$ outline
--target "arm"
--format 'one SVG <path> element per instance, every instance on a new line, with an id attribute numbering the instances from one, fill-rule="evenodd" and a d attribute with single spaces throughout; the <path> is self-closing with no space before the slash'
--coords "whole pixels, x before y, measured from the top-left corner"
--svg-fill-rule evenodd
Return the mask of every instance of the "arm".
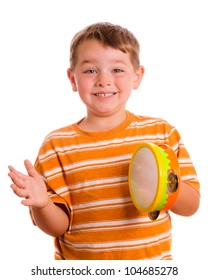
<path id="1" fill-rule="evenodd" d="M 35 223 L 41 230 L 50 235 L 55 237 L 63 235 L 67 230 L 69 225 L 69 219 L 65 212 L 58 206 L 52 202 L 50 198 L 49 199 L 48 203 L 44 208 L 30 207 L 32 216 Z"/>
<path id="2" fill-rule="evenodd" d="M 180 182 L 180 186 L 179 193 L 177 199 L 175 203 L 171 209 L 172 212 L 179 215 L 184 216 L 190 216 L 192 215 L 198 210 L 200 202 L 200 195 L 198 191 L 193 187 L 187 183 L 186 183 L 182 181 Z"/>
<path id="3" fill-rule="evenodd" d="M 196 171 L 189 154 L 187 150 L 184 145 L 179 133 L 173 126 L 169 132 L 169 136 L 168 143 L 172 148 L 176 154 L 178 159 L 180 174 L 180 180 L 179 193 L 176 201 L 171 210 L 173 213 L 183 216 L 190 216 L 194 214 L 198 210 L 200 202 L 200 186 L 197 177 Z M 181 178 L 187 178 L 184 180 Z"/>
<path id="4" fill-rule="evenodd" d="M 25 175 L 20 172 L 16 170 L 11 166 L 9 166 L 9 176 L 13 182 L 11 187 L 16 195 L 24 198 L 21 203 L 26 206 L 30 206 L 32 216 L 36 225 L 42 230 L 46 233 L 53 236 L 58 236 L 62 235 L 67 231 L 69 224 L 69 219 L 65 211 L 58 206 L 52 202 L 47 193 L 46 185 L 31 163 L 26 159 L 25 165 L 28 175 Z"/>

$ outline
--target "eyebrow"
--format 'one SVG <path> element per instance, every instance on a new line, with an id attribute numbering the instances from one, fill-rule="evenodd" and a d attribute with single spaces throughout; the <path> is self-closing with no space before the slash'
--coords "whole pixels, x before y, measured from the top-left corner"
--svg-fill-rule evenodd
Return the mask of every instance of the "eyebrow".
<path id="1" fill-rule="evenodd" d="M 93 60 L 84 60 L 81 62 L 81 66 L 82 65 L 95 62 L 95 60 L 91 59 Z"/>
<path id="2" fill-rule="evenodd" d="M 88 64 L 93 63 L 97 63 L 98 61 L 94 59 L 86 59 L 87 60 L 83 60 L 81 63 L 81 65 L 87 64 L 90 63 Z M 109 62 L 116 63 L 117 63 L 125 65 L 127 64 L 122 60 L 118 59 L 116 59 Z"/>

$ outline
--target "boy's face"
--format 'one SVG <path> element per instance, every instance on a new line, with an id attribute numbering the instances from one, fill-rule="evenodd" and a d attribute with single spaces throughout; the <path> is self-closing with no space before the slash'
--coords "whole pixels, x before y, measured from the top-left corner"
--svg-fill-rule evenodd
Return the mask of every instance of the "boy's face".
<path id="1" fill-rule="evenodd" d="M 99 116 L 111 116 L 125 110 L 125 106 L 132 90 L 133 89 L 137 89 L 141 81 L 144 72 L 144 68 L 140 66 L 137 70 L 134 69 L 128 53 L 123 53 L 122 51 L 103 45 L 98 40 L 89 40 L 82 43 L 78 48 L 77 57 L 77 63 L 73 72 L 69 68 L 68 72 L 68 76 L 71 82 L 73 90 L 79 92 L 80 97 L 86 106 L 88 114 Z"/>

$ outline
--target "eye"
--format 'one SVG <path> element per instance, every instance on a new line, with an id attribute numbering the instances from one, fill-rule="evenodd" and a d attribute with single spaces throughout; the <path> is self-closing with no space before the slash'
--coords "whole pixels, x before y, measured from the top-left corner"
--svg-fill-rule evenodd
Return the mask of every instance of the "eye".
<path id="1" fill-rule="evenodd" d="M 112 71 L 116 73 L 120 73 L 124 72 L 124 70 L 120 68 L 116 68 Z"/>
<path id="2" fill-rule="evenodd" d="M 92 74 L 96 73 L 96 70 L 92 69 L 88 69 L 84 71 L 83 72 L 87 74 Z"/>

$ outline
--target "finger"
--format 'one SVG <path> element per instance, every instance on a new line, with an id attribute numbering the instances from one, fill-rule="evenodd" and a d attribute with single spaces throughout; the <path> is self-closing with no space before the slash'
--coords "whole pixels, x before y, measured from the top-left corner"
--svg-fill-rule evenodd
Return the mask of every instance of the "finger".
<path id="1" fill-rule="evenodd" d="M 15 170 L 13 166 L 9 165 L 8 167 L 10 171 L 10 172 L 14 172 Z"/>
<path id="2" fill-rule="evenodd" d="M 24 179 L 25 178 L 25 174 L 21 173 L 23 172 L 18 171 L 13 167 L 12 166 L 8 166 L 8 167 L 10 171 L 8 175 L 11 177 L 10 175 L 13 174 L 18 177 Z"/>
<path id="3" fill-rule="evenodd" d="M 32 200 L 27 198 L 25 200 L 24 198 L 21 202 L 21 204 L 23 204 L 25 206 L 33 206 Z"/>
<path id="4" fill-rule="evenodd" d="M 33 177 L 37 177 L 38 176 L 39 178 L 39 174 L 38 173 L 32 164 L 29 160 L 25 160 L 24 163 L 29 176 Z"/>
<path id="5" fill-rule="evenodd" d="M 20 188 L 15 184 L 11 184 L 11 187 L 14 193 L 19 197 L 27 198 L 28 196 L 28 192 L 25 190 L 21 188 Z"/>
<path id="6" fill-rule="evenodd" d="M 25 180 L 23 179 L 26 177 L 20 178 L 18 174 L 17 175 L 13 172 L 10 172 L 8 175 L 14 184 L 19 188 L 20 188 L 24 189 L 26 184 Z"/>

